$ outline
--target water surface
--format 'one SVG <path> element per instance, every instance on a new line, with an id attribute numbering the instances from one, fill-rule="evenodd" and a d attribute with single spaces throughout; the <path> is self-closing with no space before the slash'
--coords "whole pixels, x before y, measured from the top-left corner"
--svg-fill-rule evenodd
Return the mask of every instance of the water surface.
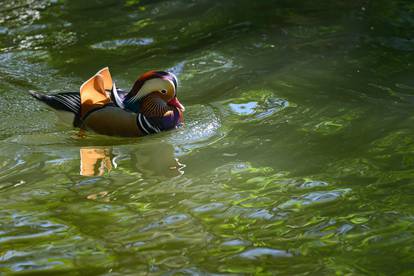
<path id="1" fill-rule="evenodd" d="M 45 1 L 18 0 L 4 3 L 0 10 L 0 206 L 0 274 L 138 275 L 265 274 L 299 275 L 388 274 L 409 275 L 414 273 L 414 208 L 414 117 L 412 113 L 414 101 L 414 5 L 409 1 L 218 1 L 196 0 L 149 1 L 141 0 Z M 109 66 L 118 86 L 128 89 L 139 74 L 152 69 L 171 69 L 180 77 L 179 97 L 186 107 L 186 127 L 176 131 L 136 139 L 114 138 L 91 134 L 80 138 L 77 130 L 60 124 L 54 113 L 28 96 L 27 90 L 52 92 L 77 91 L 81 83 L 104 66 Z"/>

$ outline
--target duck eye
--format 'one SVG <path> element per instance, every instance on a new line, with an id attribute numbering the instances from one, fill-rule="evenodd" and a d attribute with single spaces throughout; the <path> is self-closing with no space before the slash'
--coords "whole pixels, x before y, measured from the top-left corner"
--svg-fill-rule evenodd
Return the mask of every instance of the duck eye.
<path id="1" fill-rule="evenodd" d="M 163 89 L 162 88 L 161 93 L 166 94 L 167 92 L 167 90 Z"/>

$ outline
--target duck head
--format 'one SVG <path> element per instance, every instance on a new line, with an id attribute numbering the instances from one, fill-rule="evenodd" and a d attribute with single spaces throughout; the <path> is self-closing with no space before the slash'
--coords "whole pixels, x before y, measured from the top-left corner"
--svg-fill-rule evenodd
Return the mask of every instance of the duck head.
<path id="1" fill-rule="evenodd" d="M 134 112 L 140 112 L 144 113 L 152 111 L 156 112 L 158 109 L 159 113 L 168 109 L 175 108 L 182 112 L 185 110 L 184 106 L 180 103 L 177 97 L 177 79 L 175 75 L 169 72 L 161 71 L 149 71 L 138 78 L 130 91 L 121 102 L 122 102 L 123 107 Z M 119 105 L 119 96 L 117 102 Z"/>

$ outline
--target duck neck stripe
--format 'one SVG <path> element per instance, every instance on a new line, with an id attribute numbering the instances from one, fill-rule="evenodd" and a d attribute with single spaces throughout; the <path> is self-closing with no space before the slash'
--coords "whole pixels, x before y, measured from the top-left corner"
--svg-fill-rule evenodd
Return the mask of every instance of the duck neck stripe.
<path id="1" fill-rule="evenodd" d="M 141 131 L 146 134 L 153 134 L 161 132 L 162 131 L 158 128 L 152 125 L 151 124 L 147 119 L 145 116 L 140 113 L 139 113 L 137 117 L 137 124 Z"/>
<path id="2" fill-rule="evenodd" d="M 142 117 L 143 118 L 146 125 L 148 127 L 153 131 L 155 131 L 151 133 L 159 133 L 160 131 L 159 129 L 151 125 L 147 119 L 143 114 Z"/>
<path id="3" fill-rule="evenodd" d="M 142 120 L 142 114 L 138 114 L 137 119 L 137 124 L 141 131 L 146 134 L 148 135 L 150 132 L 145 128 L 143 123 Z"/>

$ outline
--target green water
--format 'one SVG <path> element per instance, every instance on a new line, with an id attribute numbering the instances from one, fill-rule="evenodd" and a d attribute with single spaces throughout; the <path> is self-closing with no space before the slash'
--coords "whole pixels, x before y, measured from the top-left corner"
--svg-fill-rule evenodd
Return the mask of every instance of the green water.
<path id="1" fill-rule="evenodd" d="M 414 4 L 410 1 L 308 1 L 118 0 L 36 0 L 2 1 L 0 16 L 0 274 L 73 275 L 158 275 L 251 274 L 308 275 L 414 275 Z M 179 98 L 186 107 L 186 128 L 158 135 L 135 139 L 113 138 L 91 134 L 81 138 L 77 130 L 60 124 L 55 113 L 29 97 L 27 90 L 57 92 L 78 90 L 80 84 L 104 66 L 109 66 L 118 87 L 130 88 L 137 75 L 152 69 L 172 69 L 180 79 Z"/>

